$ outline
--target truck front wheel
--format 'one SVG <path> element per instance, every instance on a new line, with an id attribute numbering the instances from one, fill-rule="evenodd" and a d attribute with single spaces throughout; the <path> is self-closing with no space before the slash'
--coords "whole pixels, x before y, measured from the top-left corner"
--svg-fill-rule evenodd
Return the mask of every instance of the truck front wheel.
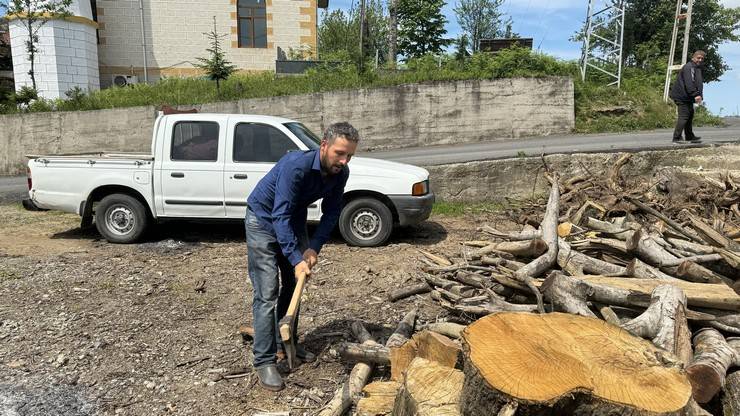
<path id="1" fill-rule="evenodd" d="M 373 198 L 357 198 L 346 204 L 340 215 L 339 224 L 340 231 L 345 241 L 351 245 L 365 247 L 377 246 L 386 242 L 391 234 L 393 226 L 393 218 L 390 209 L 382 202 Z"/>
<path id="2" fill-rule="evenodd" d="M 95 209 L 95 219 L 96 227 L 102 236 L 110 243 L 119 243 L 123 244 L 135 242 L 140 238 L 148 226 L 149 218 L 147 214 L 146 207 L 134 197 L 124 194 L 112 194 L 103 198 L 98 204 Z"/>

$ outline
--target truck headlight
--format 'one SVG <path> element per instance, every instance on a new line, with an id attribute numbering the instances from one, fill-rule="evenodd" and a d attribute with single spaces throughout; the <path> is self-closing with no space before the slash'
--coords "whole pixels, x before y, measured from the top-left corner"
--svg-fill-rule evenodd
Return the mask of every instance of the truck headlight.
<path id="1" fill-rule="evenodd" d="M 415 196 L 419 196 L 426 195 L 429 191 L 429 182 L 430 181 L 427 180 L 413 184 L 412 189 L 412 195 Z"/>

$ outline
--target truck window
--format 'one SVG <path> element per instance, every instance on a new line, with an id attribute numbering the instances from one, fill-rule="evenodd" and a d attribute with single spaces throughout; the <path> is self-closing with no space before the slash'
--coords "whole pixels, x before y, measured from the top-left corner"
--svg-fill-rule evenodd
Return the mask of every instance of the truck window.
<path id="1" fill-rule="evenodd" d="M 185 121 L 175 123 L 171 147 L 171 159 L 182 161 L 217 161 L 218 157 L 218 146 L 219 124 L 215 122 L 191 121 Z"/>
<path id="2" fill-rule="evenodd" d="M 276 162 L 289 151 L 298 150 L 298 146 L 287 136 L 275 127 L 263 124 L 251 123 L 241 123 L 236 126 L 235 133 L 233 151 L 233 162 Z"/>

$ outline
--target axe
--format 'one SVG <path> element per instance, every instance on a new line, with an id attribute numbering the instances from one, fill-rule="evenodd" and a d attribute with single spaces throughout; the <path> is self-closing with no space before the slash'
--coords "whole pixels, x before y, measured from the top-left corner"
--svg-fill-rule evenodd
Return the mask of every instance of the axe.
<path id="1" fill-rule="evenodd" d="M 279 332 L 284 346 L 290 369 L 293 370 L 296 366 L 296 354 L 297 342 L 295 334 L 297 334 L 297 327 L 296 317 L 300 304 L 302 293 L 305 285 L 306 275 L 302 273 L 296 276 L 296 284 L 286 315 L 279 321 Z"/>

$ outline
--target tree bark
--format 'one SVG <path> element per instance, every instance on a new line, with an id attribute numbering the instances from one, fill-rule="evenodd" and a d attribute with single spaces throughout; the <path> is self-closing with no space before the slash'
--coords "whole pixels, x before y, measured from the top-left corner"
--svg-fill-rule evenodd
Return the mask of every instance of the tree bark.
<path id="1" fill-rule="evenodd" d="M 635 335 L 643 338 L 652 340 L 653 344 L 675 354 L 679 351 L 681 340 L 677 339 L 681 327 L 686 324 L 686 297 L 682 290 L 673 285 L 666 284 L 655 287 L 652 293 L 650 306 L 646 309 L 644 313 L 621 326 L 626 330 Z"/>
<path id="2" fill-rule="evenodd" d="M 557 231 L 559 212 L 559 187 L 556 176 L 551 181 L 551 190 L 541 226 L 541 231 L 543 236 L 543 240 L 547 245 L 547 251 L 543 254 L 516 271 L 514 275 L 528 286 L 536 298 L 539 312 L 543 313 L 545 312 L 541 293 L 534 284 L 533 279 L 546 271 L 556 264 L 558 253 L 558 236 Z"/>
<path id="3" fill-rule="evenodd" d="M 675 281 L 679 279 L 665 273 L 654 267 L 643 262 L 636 258 L 627 264 L 626 271 L 628 275 L 636 278 L 661 280 L 666 281 Z"/>
<path id="4" fill-rule="evenodd" d="M 462 332 L 465 327 L 466 326 L 450 322 L 439 322 L 437 323 L 433 323 L 426 325 L 425 329 L 456 339 L 460 338 Z"/>
<path id="5" fill-rule="evenodd" d="M 527 241 L 519 241 L 509 242 L 507 241 L 489 244 L 489 245 L 471 253 L 471 258 L 476 259 L 496 251 L 506 252 L 518 257 L 536 257 L 547 251 L 547 243 L 541 239 L 535 239 Z"/>
<path id="6" fill-rule="evenodd" d="M 649 342 L 633 336 L 624 330 L 599 320 L 559 313 L 541 315 L 517 313 L 502 313 L 487 316 L 470 325 L 463 331 L 464 371 L 465 378 L 460 398 L 461 414 L 470 416 L 498 414 L 508 403 L 518 403 L 517 414 L 528 415 L 538 414 L 607 415 L 669 414 L 682 411 L 688 404 L 691 394 L 691 386 L 680 368 L 665 359 L 666 353 Z"/>
<path id="7" fill-rule="evenodd" d="M 401 380 L 403 374 L 415 357 L 420 357 L 437 363 L 441 365 L 454 368 L 460 359 L 461 348 L 455 342 L 444 336 L 427 330 L 415 334 L 409 341 L 399 347 L 390 348 L 391 380 Z"/>
<path id="8" fill-rule="evenodd" d="M 693 360 L 686 370 L 687 374 L 692 386 L 693 398 L 699 403 L 707 403 L 717 394 L 724 384 L 728 368 L 737 361 L 737 351 L 727 343 L 723 336 L 717 330 L 710 328 L 700 329 L 695 335 L 693 342 L 695 352 Z"/>

